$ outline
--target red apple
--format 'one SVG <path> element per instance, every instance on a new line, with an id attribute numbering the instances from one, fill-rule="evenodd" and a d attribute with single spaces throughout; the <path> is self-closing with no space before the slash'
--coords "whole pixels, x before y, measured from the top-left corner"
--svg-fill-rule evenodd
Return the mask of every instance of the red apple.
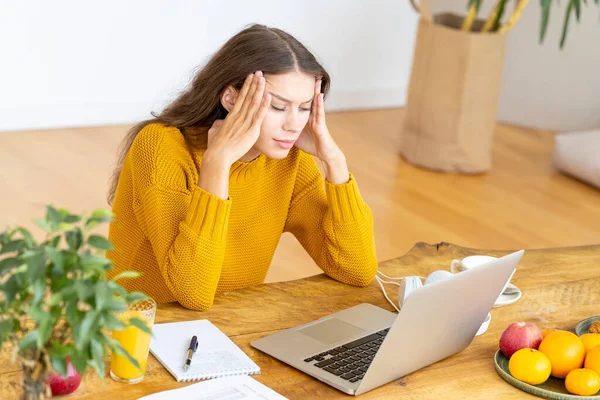
<path id="1" fill-rule="evenodd" d="M 542 335 L 538 327 L 532 323 L 516 322 L 510 325 L 505 329 L 500 338 L 499 345 L 500 349 L 505 356 L 509 358 L 517 351 L 523 348 L 527 348 L 538 349 L 542 339 Z"/>
<path id="2" fill-rule="evenodd" d="M 74 392 L 79 386 L 81 382 L 81 376 L 73 366 L 68 357 L 67 360 L 67 373 L 66 377 L 61 376 L 59 372 L 53 372 L 47 377 L 46 383 L 50 388 L 53 396 L 65 395 Z"/>

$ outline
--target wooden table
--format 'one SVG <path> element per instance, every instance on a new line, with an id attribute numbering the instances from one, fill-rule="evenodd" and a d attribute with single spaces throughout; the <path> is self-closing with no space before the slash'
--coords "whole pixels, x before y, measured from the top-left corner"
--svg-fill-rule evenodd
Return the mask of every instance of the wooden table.
<path id="1" fill-rule="evenodd" d="M 527 250 L 511 282 L 523 290 L 523 297 L 514 304 L 492 310 L 492 321 L 487 333 L 476 338 L 465 351 L 362 395 L 363 399 L 380 398 L 426 399 L 535 398 L 507 384 L 499 377 L 494 369 L 493 356 L 498 347 L 499 336 L 506 326 L 515 321 L 535 322 L 541 329 L 558 328 L 573 331 L 577 322 L 591 316 L 600 315 L 600 245 L 567 248 Z M 217 298 L 213 307 L 207 312 L 190 311 L 175 303 L 160 305 L 156 318 L 157 323 L 199 319 L 209 319 L 247 353 L 261 368 L 262 372 L 254 378 L 290 399 L 337 398 L 350 397 L 252 348 L 250 342 L 268 334 L 309 322 L 334 312 L 365 302 L 393 311 L 381 293 L 376 281 L 366 288 L 357 288 L 341 284 L 323 275 L 319 275 L 296 281 L 263 285 L 232 292 Z M 154 357 L 150 354 L 144 382 L 134 385 L 120 384 L 107 377 L 103 383 L 90 369 L 80 387 L 70 398 L 75 399 L 133 399 L 156 392 L 185 386 L 192 383 L 178 383 Z M 469 249 L 445 243 L 433 245 L 418 242 L 406 255 L 380 264 L 380 269 L 386 274 L 394 276 L 417 275 L 425 276 L 436 269 L 448 269 L 450 260 L 476 254 L 501 256 L 512 252 Z M 20 392 L 21 374 L 18 368 L 9 362 L 6 353 L 0 356 L 0 399 L 18 398 Z"/>

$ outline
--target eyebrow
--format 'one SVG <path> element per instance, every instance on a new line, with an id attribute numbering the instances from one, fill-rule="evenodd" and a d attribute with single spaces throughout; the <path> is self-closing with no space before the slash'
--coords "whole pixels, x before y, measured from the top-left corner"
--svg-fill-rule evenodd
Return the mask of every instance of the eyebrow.
<path id="1" fill-rule="evenodd" d="M 285 98 L 281 96 L 271 92 L 268 93 L 272 95 L 272 96 L 278 98 L 278 99 L 288 103 L 293 103 L 292 101 Z M 312 101 L 314 98 L 314 94 L 312 98 L 304 102 L 303 102 L 299 104 L 304 104 Z"/>

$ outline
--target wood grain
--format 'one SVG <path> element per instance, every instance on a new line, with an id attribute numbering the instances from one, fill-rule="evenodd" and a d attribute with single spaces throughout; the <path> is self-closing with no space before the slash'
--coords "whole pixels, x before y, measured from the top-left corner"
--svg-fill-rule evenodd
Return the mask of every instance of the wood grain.
<path id="1" fill-rule="evenodd" d="M 471 176 L 438 173 L 417 168 L 399 158 L 399 141 L 404 121 L 404 109 L 328 113 L 327 118 L 329 128 L 347 157 L 350 169 L 356 177 L 362 195 L 373 211 L 376 249 L 379 261 L 390 259 L 407 252 L 416 241 L 433 243 L 447 241 L 474 248 L 536 248 L 570 246 L 598 243 L 600 235 L 600 191 L 556 172 L 552 166 L 553 134 L 549 132 L 498 124 L 494 138 L 492 171 L 486 174 Z M 45 203 L 53 203 L 79 212 L 105 206 L 106 184 L 119 143 L 129 126 L 99 127 L 0 133 L 0 226 L 23 224 L 31 226 L 30 219 L 43 215 Z M 291 235 L 284 234 L 274 257 L 266 282 L 301 278 L 319 273 L 319 269 Z"/>
<path id="2" fill-rule="evenodd" d="M 534 322 L 542 329 L 557 328 L 573 331 L 578 321 L 600 314 L 600 245 L 527 250 L 512 280 L 524 293 L 517 303 L 492 310 L 492 319 L 488 332 L 476 338 L 465 351 L 362 395 L 364 399 L 394 398 L 413 399 L 479 399 L 534 398 L 508 384 L 499 377 L 494 368 L 493 356 L 498 347 L 498 339 L 504 328 L 514 321 Z M 261 367 L 262 373 L 255 378 L 290 399 L 344 398 L 348 396 L 252 348 L 248 343 L 276 331 L 300 325 L 363 302 L 370 303 L 392 311 L 375 282 L 363 289 L 340 284 L 323 275 L 318 275 L 300 280 L 262 285 L 233 292 L 218 297 L 213 308 L 206 312 L 197 312 L 185 309 L 176 303 L 160 304 L 156 318 L 156 323 L 201 319 L 209 319 L 247 353 Z M 475 254 L 500 256 L 513 252 L 508 250 L 479 250 L 446 243 L 432 244 L 418 243 L 403 257 L 380 263 L 380 271 L 392 276 L 425 275 L 437 269 L 447 269 L 451 260 Z M 134 385 L 124 385 L 107 378 L 102 382 L 92 371 L 88 372 L 80 388 L 69 398 L 78 399 L 114 398 L 133 399 L 156 392 L 185 386 L 190 383 L 177 383 L 155 358 L 150 354 L 144 382 Z M 9 362 L 8 353 L 4 352 L 0 357 L 0 399 L 12 399 L 18 396 L 21 376 L 18 368 Z"/>

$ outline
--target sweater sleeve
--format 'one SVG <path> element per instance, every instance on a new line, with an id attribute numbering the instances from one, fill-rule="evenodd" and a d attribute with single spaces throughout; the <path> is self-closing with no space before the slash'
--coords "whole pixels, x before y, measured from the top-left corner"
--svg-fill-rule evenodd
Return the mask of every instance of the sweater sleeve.
<path id="1" fill-rule="evenodd" d="M 197 310 L 207 310 L 212 306 L 220 276 L 225 253 L 225 247 L 231 202 L 217 197 L 197 186 L 193 190 L 191 195 L 178 191 L 156 185 L 149 188 L 144 194 L 136 210 L 136 217 L 143 232 L 150 242 L 155 254 L 161 274 L 167 286 L 179 303 L 187 308 Z"/>
<path id="2" fill-rule="evenodd" d="M 323 186 L 323 179 L 312 157 L 306 154 L 301 154 L 298 174 L 285 227 L 285 230 L 293 234 L 322 270 L 329 276 L 341 282 L 358 286 L 367 286 L 375 276 L 378 267 L 376 259 L 373 234 L 373 223 L 371 211 L 362 199 L 355 178 L 351 175 L 348 183 L 336 185 L 325 181 L 325 190 Z"/>
<path id="3" fill-rule="evenodd" d="M 231 205 L 231 201 L 219 198 L 197 186 L 197 168 L 186 147 L 177 144 L 174 139 L 180 135 L 176 128 L 164 128 L 151 124 L 139 133 L 130 150 L 129 161 L 132 166 L 135 196 L 133 206 L 135 217 L 144 236 L 149 240 L 164 282 L 177 301 L 186 308 L 197 310 L 207 310 L 212 306 L 220 277 L 225 254 L 225 248 Z"/>

